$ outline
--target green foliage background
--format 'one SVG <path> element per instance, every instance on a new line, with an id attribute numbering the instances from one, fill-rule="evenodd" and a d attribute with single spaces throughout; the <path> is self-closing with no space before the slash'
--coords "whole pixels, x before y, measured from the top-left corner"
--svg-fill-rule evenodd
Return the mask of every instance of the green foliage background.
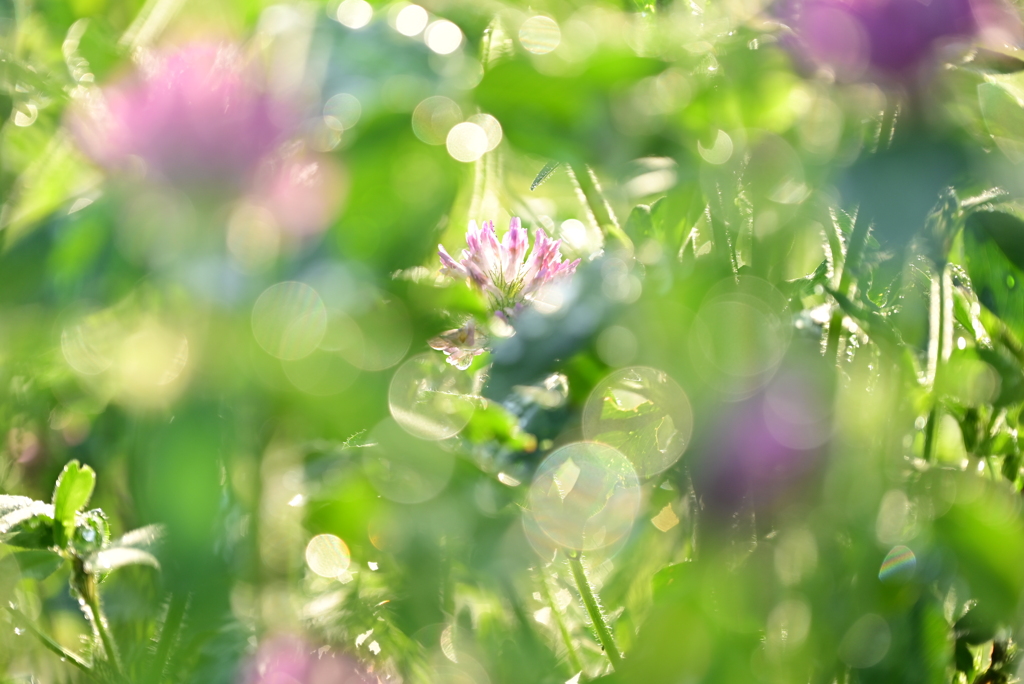
<path id="1" fill-rule="evenodd" d="M 1024 570 L 1019 424 L 1024 391 L 1024 54 L 1010 48 L 959 53 L 931 77 L 916 110 L 898 93 L 868 82 L 839 83 L 796 66 L 784 47 L 788 30 L 757 2 L 424 2 L 431 15 L 457 23 L 465 40 L 453 55 L 442 56 L 388 26 L 400 6 L 376 1 L 370 25 L 349 30 L 320 2 L 278 6 L 256 0 L 1 0 L 0 10 L 0 431 L 0 492 L 48 501 L 64 465 L 75 458 L 95 471 L 95 494 L 54 493 L 51 537 L 16 537 L 0 525 L 0 600 L 17 609 L 0 612 L 0 681 L 240 682 L 257 649 L 280 634 L 300 635 L 309 652 L 344 654 L 381 681 L 505 683 L 524 682 L 949 682 L 1015 682 Z M 354 93 L 363 105 L 361 119 L 324 153 L 337 167 L 338 214 L 322 236 L 286 244 L 274 258 L 250 268 L 227 248 L 228 209 L 170 205 L 160 193 L 96 168 L 76 147 L 63 118 L 78 90 L 117 80 L 140 50 L 208 35 L 233 38 L 269 69 L 282 62 L 288 40 L 306 45 L 300 68 L 312 123 L 305 144 L 315 148 L 323 103 L 338 92 Z M 558 235 L 572 218 L 586 230 L 562 248 L 581 259 L 579 295 L 536 336 L 518 335 L 519 356 L 481 356 L 470 371 L 491 367 L 466 428 L 440 446 L 408 437 L 407 454 L 454 454 L 453 474 L 440 493 L 419 503 L 397 503 L 374 483 L 371 431 L 389 416 L 389 385 L 402 358 L 430 352 L 426 341 L 488 307 L 469 287 L 436 279 L 438 242 L 456 254 L 469 220 L 507 222 L 513 215 Z M 539 543 L 523 521 L 530 478 L 548 451 L 581 438 L 582 409 L 597 384 L 620 366 L 649 366 L 669 374 L 684 389 L 694 413 L 694 437 L 680 463 L 642 482 L 642 504 L 631 533 L 618 544 L 575 557 Z M 732 435 L 750 428 L 741 406 L 752 395 L 722 381 L 721 369 L 759 367 L 769 349 L 738 321 L 717 319 L 703 348 L 704 304 L 734 287 L 777 314 L 780 351 L 771 371 L 812 376 L 830 435 L 808 477 L 756 507 L 719 511 L 699 483 Z M 286 280 L 307 283 L 352 326 L 336 333 L 360 350 L 362 368 L 328 349 L 308 368 L 270 356 L 253 335 L 253 304 L 269 286 Z M 99 589 L 126 672 L 107 670 L 100 641 L 69 588 L 73 555 L 75 535 L 88 526 L 114 537 L 156 523 L 167 531 L 155 552 L 160 568 L 132 565 L 102 578 Z M 132 363 L 83 374 L 76 340 L 102 340 L 127 359 L 151 331 L 175 330 L 188 340 L 186 370 L 168 390 L 138 389 Z M 435 95 L 500 121 L 503 142 L 474 163 L 453 160 L 434 121 L 416 124 L 416 106 Z M 310 537 L 326 532 L 345 540 L 353 561 L 343 581 L 321 578 L 308 569 L 303 552 Z M 535 13 L 558 22 L 563 42 L 549 55 L 526 50 L 518 28 Z M 570 561 L 582 563 L 623 661 L 612 668 Z M 339 372 L 344 389 L 317 397 L 292 380 Z M 26 624 L 97 667 L 85 674 L 40 644 Z M 538 400 L 545 378 L 557 371 L 568 382 L 565 402 L 553 408 Z M 914 553 L 915 566 L 880 578 L 886 554 L 902 545 Z M 589 312 L 589 328 L 570 316 L 575 309 Z"/>

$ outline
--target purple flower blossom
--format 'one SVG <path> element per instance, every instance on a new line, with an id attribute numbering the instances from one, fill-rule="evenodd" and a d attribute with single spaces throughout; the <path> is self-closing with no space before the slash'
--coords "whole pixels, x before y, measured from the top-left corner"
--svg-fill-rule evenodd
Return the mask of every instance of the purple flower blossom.
<path id="1" fill-rule="evenodd" d="M 519 218 L 512 218 L 507 232 L 501 242 L 498 241 L 493 222 L 487 220 L 480 229 L 472 221 L 466 235 L 467 248 L 462 251 L 461 259 L 456 260 L 439 244 L 439 254 L 443 272 L 454 277 L 467 279 L 490 298 L 492 311 L 507 323 L 530 302 L 543 286 L 575 272 L 580 260 L 564 261 L 560 253 L 560 240 L 553 240 L 539 227 L 536 231 L 533 249 L 527 258 L 528 235 Z"/>
<path id="2" fill-rule="evenodd" d="M 100 93 L 94 91 L 73 114 L 69 123 L 85 153 L 110 170 L 131 167 L 133 158 L 142 160 L 146 174 L 193 193 L 208 194 L 213 190 L 235 193 L 250 186 L 259 164 L 287 138 L 293 126 L 289 112 L 260 88 L 255 72 L 247 66 L 237 47 L 195 42 L 166 54 L 155 56 L 150 65 Z"/>
<path id="3" fill-rule="evenodd" d="M 828 409 L 829 400 L 818 378 L 805 372 L 784 370 L 766 388 L 753 396 L 729 407 L 708 434 L 705 448 L 699 450 L 693 469 L 694 485 L 710 513 L 726 520 L 736 511 L 750 509 L 765 512 L 795 501 L 822 464 L 831 436 L 831 417 Z"/>
<path id="4" fill-rule="evenodd" d="M 992 16 L 991 12 L 977 11 L 986 0 L 932 0 L 926 3 L 919 0 L 794 0 L 784 11 L 785 18 L 793 26 L 799 46 L 798 52 L 813 62 L 831 68 L 841 77 L 859 77 L 869 70 L 891 77 L 906 77 L 932 56 L 937 45 L 951 40 L 970 38 L 985 29 L 980 21 Z"/>

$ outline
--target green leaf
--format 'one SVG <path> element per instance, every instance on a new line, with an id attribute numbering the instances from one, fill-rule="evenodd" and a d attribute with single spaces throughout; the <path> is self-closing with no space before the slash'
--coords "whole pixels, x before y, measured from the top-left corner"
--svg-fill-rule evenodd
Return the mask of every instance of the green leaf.
<path id="1" fill-rule="evenodd" d="M 600 54 L 591 60 L 584 72 L 577 76 L 558 76 L 542 74 L 528 60 L 516 59 L 498 64 L 489 70 L 475 91 L 477 99 L 483 109 L 498 118 L 509 141 L 519 149 L 562 161 L 589 161 L 609 151 L 609 145 L 623 136 L 615 136 L 609 93 L 645 77 L 659 73 L 665 66 L 664 62 L 625 54 Z"/>
<path id="2" fill-rule="evenodd" d="M 978 95 L 981 112 L 988 131 L 996 145 L 1014 163 L 1024 162 L 1024 137 L 1021 132 L 1024 131 L 1024 109 L 1018 96 L 1002 83 L 985 82 L 978 86 Z"/>
<path id="3" fill-rule="evenodd" d="M 41 501 L 32 500 L 25 497 L 4 497 L 12 499 L 25 499 L 27 503 L 5 511 L 0 504 L 0 536 L 12 531 L 18 526 L 29 520 L 38 516 L 47 516 L 53 518 L 53 507 Z"/>
<path id="4" fill-rule="evenodd" d="M 56 483 L 53 497 L 54 519 L 57 525 L 57 541 L 62 546 L 73 537 L 76 513 L 86 505 L 90 499 L 95 486 L 95 472 L 88 466 L 83 466 L 75 459 L 66 464 Z"/>
<path id="5" fill-rule="evenodd" d="M 979 623 L 998 622 L 1010 619 L 1024 592 L 1024 576 L 1019 571 L 1024 565 L 1024 526 L 1016 510 L 1012 496 L 1004 489 L 965 475 L 956 480 L 957 501 L 948 512 L 935 521 L 936 540 L 957 559 L 957 571 L 970 587 L 971 594 L 977 601 L 976 612 Z M 960 503 L 962 493 L 965 503 Z"/>
<path id="6" fill-rule="evenodd" d="M 108 572 L 129 565 L 147 565 L 159 569 L 160 565 L 157 559 L 150 551 L 163 536 L 163 528 L 158 525 L 151 525 L 131 531 L 109 545 L 93 554 L 86 561 L 86 569 L 90 572 Z"/>
<path id="7" fill-rule="evenodd" d="M 0 495 L 0 520 L 9 513 L 36 504 L 44 504 L 44 502 L 34 500 L 28 497 L 8 495 Z"/>
<path id="8" fill-rule="evenodd" d="M 99 176 L 97 172 L 88 168 L 82 159 L 72 150 L 71 145 L 62 135 L 57 135 L 19 177 L 1 227 L 5 234 L 4 249 L 9 249 L 34 229 L 40 222 L 73 196 L 98 184 Z"/>
<path id="9" fill-rule="evenodd" d="M 44 580 L 58 570 L 64 561 L 60 555 L 48 550 L 32 549 L 14 553 L 13 555 L 18 564 L 22 576 L 28 577 L 39 580 Z"/>
<path id="10" fill-rule="evenodd" d="M 551 161 L 544 165 L 531 184 L 530 190 L 533 191 L 547 180 L 557 169 L 560 165 L 560 162 L 556 161 Z"/>
<path id="11" fill-rule="evenodd" d="M 53 546 L 53 506 L 40 501 L 28 500 L 29 504 L 20 506 L 7 512 L 0 516 L 0 541 L 14 547 L 30 549 L 45 549 Z M 10 499 L 25 499 L 25 497 L 4 497 Z"/>
<path id="12" fill-rule="evenodd" d="M 1024 339 L 1024 250 L 1024 214 L 1019 207 L 1011 205 L 1000 205 L 989 210 L 973 212 L 967 219 L 964 237 L 964 251 L 967 271 L 979 300 L 983 305 L 999 317 L 1019 339 Z"/>
<path id="13" fill-rule="evenodd" d="M 654 230 L 651 213 L 651 207 L 647 205 L 637 205 L 631 212 L 625 224 L 625 231 L 635 244 L 639 244 L 644 239 L 652 235 Z"/>

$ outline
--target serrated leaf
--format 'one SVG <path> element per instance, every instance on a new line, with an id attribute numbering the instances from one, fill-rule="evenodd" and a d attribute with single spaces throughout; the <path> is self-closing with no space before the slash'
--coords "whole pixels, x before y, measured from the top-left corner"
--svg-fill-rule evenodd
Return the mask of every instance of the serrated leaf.
<path id="1" fill-rule="evenodd" d="M 533 191 L 547 180 L 554 172 L 560 166 L 560 162 L 556 161 L 551 161 L 544 165 L 531 184 L 530 190 Z"/>
<path id="2" fill-rule="evenodd" d="M 66 464 L 56 483 L 53 496 L 54 519 L 57 524 L 58 543 L 62 545 L 73 536 L 76 520 L 76 513 L 86 505 L 90 499 L 95 486 L 95 472 L 88 466 L 83 466 L 75 459 Z"/>

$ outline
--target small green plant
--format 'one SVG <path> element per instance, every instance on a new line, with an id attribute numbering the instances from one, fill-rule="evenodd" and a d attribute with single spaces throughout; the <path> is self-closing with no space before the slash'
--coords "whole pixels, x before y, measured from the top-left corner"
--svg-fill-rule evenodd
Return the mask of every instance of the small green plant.
<path id="1" fill-rule="evenodd" d="M 83 655 L 70 652 L 36 626 L 13 600 L 4 605 L 19 626 L 31 632 L 51 651 L 102 682 L 136 681 L 129 678 L 103 609 L 99 588 L 110 573 L 125 566 L 141 564 L 159 568 L 159 562 L 149 550 L 162 534 L 159 526 L 148 526 L 131 531 L 112 541 L 107 517 L 101 509 L 85 510 L 95 488 L 96 474 L 92 468 L 73 460 L 66 464 L 56 482 L 50 503 L 21 496 L 0 495 L 0 543 L 14 548 L 13 554 L 20 567 L 33 569 L 33 575 L 45 577 L 55 572 L 65 563 L 70 564 L 70 589 L 93 630 L 93 646 L 90 653 Z"/>

